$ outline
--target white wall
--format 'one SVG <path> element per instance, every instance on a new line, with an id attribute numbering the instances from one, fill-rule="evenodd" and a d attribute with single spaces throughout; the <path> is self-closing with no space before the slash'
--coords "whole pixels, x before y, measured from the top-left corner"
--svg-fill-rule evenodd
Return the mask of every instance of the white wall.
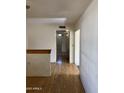
<path id="1" fill-rule="evenodd" d="M 80 62 L 80 30 L 76 30 L 78 31 L 75 31 L 75 64 L 79 66 Z"/>
<path id="2" fill-rule="evenodd" d="M 31 23 L 27 23 L 27 37 L 26 35 L 27 39 L 27 48 L 30 49 L 49 49 L 53 50 L 51 52 L 50 62 L 56 62 L 56 31 L 58 26 L 57 25 L 47 24 Z"/>
<path id="3" fill-rule="evenodd" d="M 56 62 L 56 31 L 59 30 L 61 30 L 57 27 L 61 24 L 56 25 L 58 24 L 54 24 L 50 23 L 51 24 L 39 22 L 39 20 L 37 23 L 38 18 L 37 20 L 33 20 L 33 23 L 31 19 L 27 19 L 27 24 L 26 28 L 27 28 L 26 34 L 27 32 L 26 36 L 27 34 L 26 38 L 27 44 L 26 42 L 27 48 L 28 49 L 52 49 L 51 53 L 50 62 Z M 71 40 L 70 38 L 70 63 L 74 62 L 73 61 L 73 55 L 74 55 L 73 51 L 74 53 L 73 48 L 73 32 L 70 27 L 66 27 L 71 31 L 70 34 L 71 32 L 70 36 Z"/>
<path id="4" fill-rule="evenodd" d="M 50 58 L 50 55 L 48 54 L 27 54 L 26 57 L 26 64 L 27 62 L 26 67 L 27 65 L 26 70 L 26 76 L 50 76 L 51 74 Z"/>
<path id="5" fill-rule="evenodd" d="M 97 2 L 98 2 L 97 0 L 93 0 L 93 1 L 86 10 L 85 13 L 84 13 L 79 21 L 78 25 L 78 29 L 82 30 L 81 31 L 81 52 L 80 54 L 81 58 L 80 65 L 80 70 L 81 80 L 84 85 L 84 86 L 86 93 L 98 93 L 98 10 L 97 6 L 98 8 Z"/>

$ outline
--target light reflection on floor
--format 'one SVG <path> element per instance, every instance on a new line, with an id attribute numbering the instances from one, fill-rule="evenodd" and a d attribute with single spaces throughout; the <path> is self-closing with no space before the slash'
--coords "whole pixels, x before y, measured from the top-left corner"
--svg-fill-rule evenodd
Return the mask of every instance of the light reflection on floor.
<path id="1" fill-rule="evenodd" d="M 58 56 L 57 62 L 58 64 L 62 64 L 62 57 L 60 56 Z"/>
<path id="2" fill-rule="evenodd" d="M 57 58 L 57 64 L 69 63 L 69 59 L 67 54 L 67 56 L 65 55 L 58 55 Z"/>

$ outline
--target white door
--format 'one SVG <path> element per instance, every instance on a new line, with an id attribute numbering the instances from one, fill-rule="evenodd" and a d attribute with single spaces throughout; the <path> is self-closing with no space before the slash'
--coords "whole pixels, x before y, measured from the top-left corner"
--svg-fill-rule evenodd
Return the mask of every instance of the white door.
<path id="1" fill-rule="evenodd" d="M 76 30 L 78 31 L 75 31 L 75 64 L 79 66 L 80 64 L 80 30 Z"/>

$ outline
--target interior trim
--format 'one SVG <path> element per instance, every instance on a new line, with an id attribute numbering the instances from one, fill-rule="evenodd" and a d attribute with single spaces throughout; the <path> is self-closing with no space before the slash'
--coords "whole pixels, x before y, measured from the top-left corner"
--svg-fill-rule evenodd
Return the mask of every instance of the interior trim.
<path id="1" fill-rule="evenodd" d="M 28 54 L 50 54 L 51 53 L 51 49 L 27 49 L 26 52 Z"/>

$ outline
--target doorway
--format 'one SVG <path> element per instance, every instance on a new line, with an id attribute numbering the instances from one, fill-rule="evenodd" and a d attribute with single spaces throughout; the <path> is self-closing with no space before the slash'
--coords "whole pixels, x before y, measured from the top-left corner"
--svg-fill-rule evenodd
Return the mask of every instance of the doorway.
<path id="1" fill-rule="evenodd" d="M 63 63 L 64 62 L 69 63 L 69 38 L 70 34 L 69 36 L 69 31 L 61 30 L 57 31 L 56 32 L 56 40 L 57 54 L 57 63 Z"/>
<path id="2" fill-rule="evenodd" d="M 80 30 L 76 30 L 78 31 L 75 31 L 75 63 L 78 67 L 80 64 Z"/>

